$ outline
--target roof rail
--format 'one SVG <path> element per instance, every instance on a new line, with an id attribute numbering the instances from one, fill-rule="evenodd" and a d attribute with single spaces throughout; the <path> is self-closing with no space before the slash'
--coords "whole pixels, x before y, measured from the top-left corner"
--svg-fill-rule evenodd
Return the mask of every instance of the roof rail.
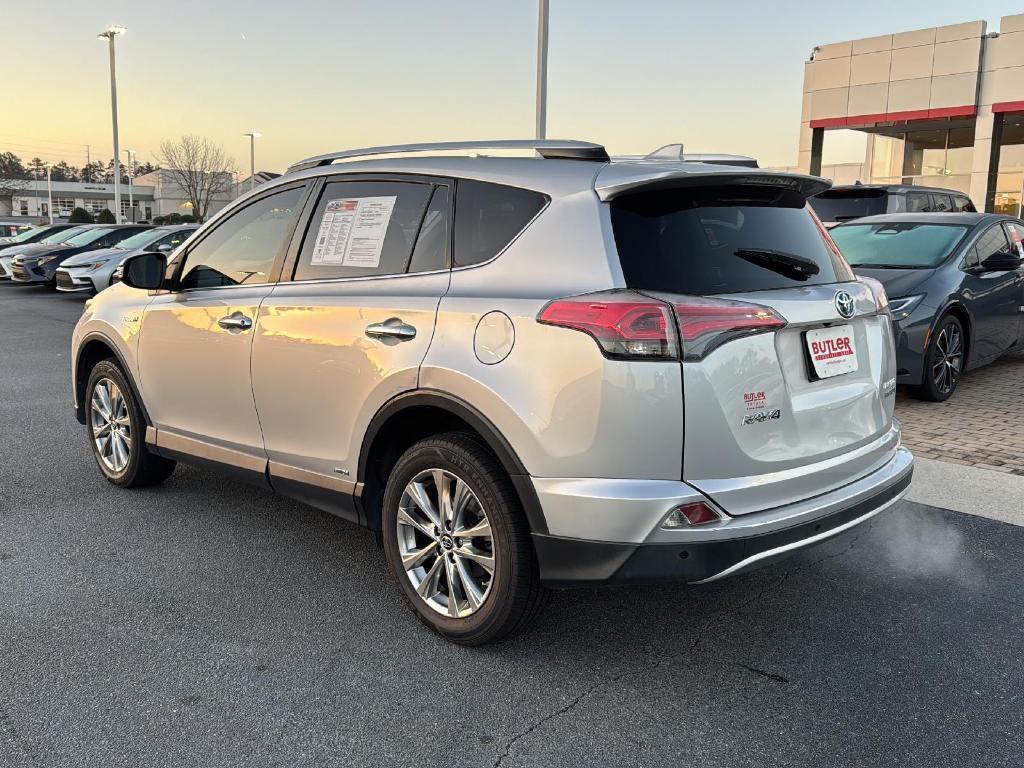
<path id="1" fill-rule="evenodd" d="M 549 159 L 570 159 L 608 162 L 609 158 L 608 153 L 602 145 L 588 142 L 571 140 L 495 140 L 493 141 L 475 141 L 441 142 L 383 146 L 339 151 L 311 157 L 294 164 L 287 169 L 288 173 L 331 164 L 336 160 L 378 155 L 418 152 L 492 149 L 507 150 L 534 150 L 543 157 Z"/>

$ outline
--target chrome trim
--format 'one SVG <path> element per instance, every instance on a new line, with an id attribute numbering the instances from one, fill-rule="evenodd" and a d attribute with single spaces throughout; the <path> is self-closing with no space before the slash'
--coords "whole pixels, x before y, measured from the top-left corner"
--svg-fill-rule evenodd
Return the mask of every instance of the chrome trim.
<path id="1" fill-rule="evenodd" d="M 689 583 L 696 584 L 706 584 L 733 575 L 746 569 L 763 560 L 775 557 L 825 540 L 852 528 L 864 522 L 877 515 L 902 499 L 909 490 L 909 486 L 895 497 L 873 510 L 855 519 L 828 531 L 772 549 L 760 552 L 739 562 L 719 573 L 704 579 Z"/>
<path id="2" fill-rule="evenodd" d="M 335 476 L 330 476 L 273 461 L 269 461 L 267 466 L 271 479 L 278 479 L 289 480 L 334 491 L 345 494 L 352 494 L 356 486 L 355 482 Z"/>
<path id="3" fill-rule="evenodd" d="M 211 444 L 203 441 L 169 432 L 165 429 L 155 429 L 155 445 L 158 450 L 172 451 L 197 458 L 247 470 L 262 474 L 266 469 L 268 460 L 241 451 Z M 149 444 L 149 428 L 146 435 Z"/>

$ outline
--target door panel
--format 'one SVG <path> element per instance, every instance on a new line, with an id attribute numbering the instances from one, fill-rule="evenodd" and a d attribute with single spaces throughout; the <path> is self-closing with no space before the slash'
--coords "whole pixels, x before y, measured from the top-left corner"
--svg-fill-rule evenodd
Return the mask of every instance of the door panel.
<path id="1" fill-rule="evenodd" d="M 272 476 L 275 462 L 323 477 L 355 479 L 363 433 L 373 416 L 390 398 L 417 387 L 418 372 L 431 340 L 439 301 L 448 288 L 449 272 L 363 280 L 279 283 L 262 305 L 253 344 L 252 369 L 253 388 Z M 376 336 L 371 326 L 386 326 Z M 416 335 L 409 337 L 408 328 L 414 329 Z"/>
<path id="2" fill-rule="evenodd" d="M 221 320 L 240 322 L 244 317 L 256 322 L 260 303 L 271 291 L 269 284 L 182 292 L 157 296 L 146 309 L 140 331 L 139 366 L 143 395 L 155 427 L 257 456 L 263 455 L 262 439 L 251 388 L 249 366 L 254 328 L 222 327 Z"/>
<path id="3" fill-rule="evenodd" d="M 1021 302 L 1022 282 L 1022 270 L 1002 272 L 964 272 L 962 295 L 974 321 L 973 348 L 970 358 L 971 365 L 985 362 L 1007 350 L 1016 342 L 1019 328 L 1019 307 Z M 980 235 L 967 262 L 978 264 L 990 255 L 1002 251 L 1010 251 L 1009 242 L 1001 224 L 995 224 Z"/>

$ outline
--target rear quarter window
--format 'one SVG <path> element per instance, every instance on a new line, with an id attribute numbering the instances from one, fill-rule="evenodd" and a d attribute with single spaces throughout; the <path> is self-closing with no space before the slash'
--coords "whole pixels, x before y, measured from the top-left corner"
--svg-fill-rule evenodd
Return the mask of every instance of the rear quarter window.
<path id="1" fill-rule="evenodd" d="M 616 244 L 626 283 L 631 288 L 694 295 L 714 295 L 806 286 L 852 280 L 853 274 L 828 235 L 798 193 L 773 189 L 747 188 L 705 188 L 694 191 L 665 191 L 633 194 L 611 202 L 611 215 Z"/>
<path id="2" fill-rule="evenodd" d="M 484 182 L 462 179 L 457 181 L 455 204 L 454 263 L 456 267 L 478 264 L 493 258 L 509 244 L 532 220 L 545 206 L 547 199 L 545 195 L 531 190 Z"/>

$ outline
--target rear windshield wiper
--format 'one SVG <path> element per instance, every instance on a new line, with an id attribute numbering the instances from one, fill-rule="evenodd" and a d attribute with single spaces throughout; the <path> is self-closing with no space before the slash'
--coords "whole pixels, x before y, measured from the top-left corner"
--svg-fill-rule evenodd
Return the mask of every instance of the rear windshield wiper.
<path id="1" fill-rule="evenodd" d="M 819 273 L 820 269 L 817 263 L 808 258 L 782 251 L 767 249 L 756 249 L 742 248 L 734 251 L 735 255 L 747 261 L 766 268 L 796 280 L 804 281 Z"/>

